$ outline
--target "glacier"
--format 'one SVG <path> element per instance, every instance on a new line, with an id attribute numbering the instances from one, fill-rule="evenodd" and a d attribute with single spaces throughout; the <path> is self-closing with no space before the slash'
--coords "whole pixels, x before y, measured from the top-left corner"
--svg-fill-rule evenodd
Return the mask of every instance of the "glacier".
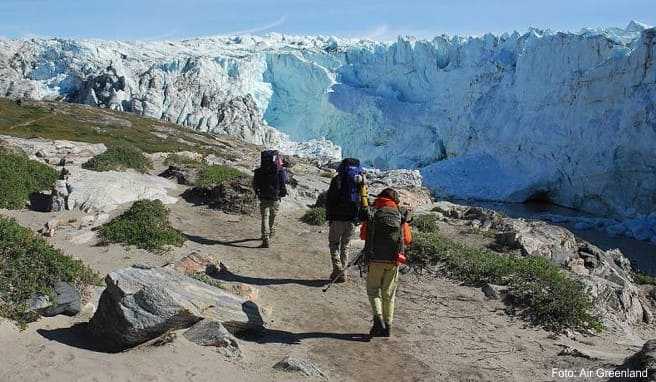
<path id="1" fill-rule="evenodd" d="M 252 143 L 335 158 L 342 154 L 361 158 L 367 166 L 385 169 L 404 168 L 420 170 L 426 184 L 438 197 L 515 202 L 539 199 L 614 219 L 645 221 L 656 209 L 656 29 L 632 21 L 626 28 L 585 29 L 577 33 L 532 29 L 528 32 L 470 37 L 440 35 L 429 41 L 404 36 L 393 42 L 272 34 L 265 36 L 208 37 L 177 41 L 124 41 L 45 39 L 0 39 L 0 95 L 14 98 L 55 99 L 106 107 L 170 121 L 198 130 L 236 135 Z"/>

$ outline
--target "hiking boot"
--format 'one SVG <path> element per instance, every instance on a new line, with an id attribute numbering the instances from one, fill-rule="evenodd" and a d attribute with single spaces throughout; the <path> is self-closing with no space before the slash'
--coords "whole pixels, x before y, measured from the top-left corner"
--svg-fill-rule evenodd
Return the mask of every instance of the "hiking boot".
<path id="1" fill-rule="evenodd" d="M 339 274 L 335 280 L 335 283 L 345 283 L 347 281 L 347 277 L 346 274 L 342 273 L 340 274 Z"/>
<path id="2" fill-rule="evenodd" d="M 371 337 L 383 337 L 385 332 L 385 328 L 383 322 L 380 318 L 376 316 L 373 321 L 373 325 L 369 333 L 370 338 Z"/>
<path id="3" fill-rule="evenodd" d="M 381 337 L 391 337 L 391 325 L 387 323 L 385 323 L 384 326 Z"/>
<path id="4" fill-rule="evenodd" d="M 270 248 L 270 242 L 268 238 L 265 238 L 260 246 L 260 248 Z"/>

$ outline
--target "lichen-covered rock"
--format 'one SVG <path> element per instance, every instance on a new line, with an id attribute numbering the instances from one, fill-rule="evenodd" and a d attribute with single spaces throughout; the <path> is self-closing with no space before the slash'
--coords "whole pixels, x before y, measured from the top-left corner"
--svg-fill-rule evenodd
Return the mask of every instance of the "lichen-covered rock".
<path id="1" fill-rule="evenodd" d="M 220 322 L 205 319 L 200 321 L 184 332 L 183 336 L 192 342 L 202 346 L 209 346 L 217 348 L 218 351 L 229 357 L 237 357 L 241 356 L 241 352 L 239 344 L 237 340 Z"/>
<path id="2" fill-rule="evenodd" d="M 133 267 L 113 271 L 105 279 L 107 287 L 101 296 L 98 308 L 90 322 L 90 331 L 110 349 L 120 350 L 134 346 L 154 338 L 167 331 L 189 327 L 203 319 L 210 319 L 221 323 L 232 332 L 260 327 L 263 323 L 258 306 L 252 302 L 169 269 Z"/>

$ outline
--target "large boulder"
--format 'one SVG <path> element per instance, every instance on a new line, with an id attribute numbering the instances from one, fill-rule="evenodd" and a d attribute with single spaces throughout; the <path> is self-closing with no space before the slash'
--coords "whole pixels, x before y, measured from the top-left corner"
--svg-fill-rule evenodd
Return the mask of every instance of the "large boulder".
<path id="1" fill-rule="evenodd" d="M 656 339 L 651 339 L 644 344 L 641 350 L 632 356 L 626 359 L 623 365 L 616 371 L 621 375 L 610 380 L 616 382 L 637 380 L 651 382 L 656 382 Z"/>
<path id="2" fill-rule="evenodd" d="M 110 350 L 117 351 L 129 348 L 154 338 L 168 331 L 189 327 L 203 319 L 209 319 L 222 323 L 229 331 L 234 332 L 261 327 L 263 323 L 258 306 L 252 302 L 169 269 L 159 268 L 131 267 L 111 272 L 106 278 L 107 287 L 101 296 L 98 308 L 90 322 L 90 330 Z"/>

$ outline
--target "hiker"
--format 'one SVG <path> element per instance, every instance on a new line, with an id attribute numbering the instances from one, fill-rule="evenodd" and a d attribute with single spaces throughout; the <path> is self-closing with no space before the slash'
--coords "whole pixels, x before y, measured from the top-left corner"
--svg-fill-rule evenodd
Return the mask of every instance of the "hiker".
<path id="1" fill-rule="evenodd" d="M 261 248 L 269 248 L 271 239 L 275 233 L 275 219 L 279 209 L 280 198 L 287 196 L 286 186 L 288 179 L 286 170 L 284 167 L 283 157 L 277 150 L 266 150 L 261 152 L 261 160 L 260 167 L 254 170 L 253 187 L 256 194 L 259 200 L 261 216 L 261 233 L 262 241 Z"/>
<path id="2" fill-rule="evenodd" d="M 368 213 L 368 217 L 361 227 L 360 238 L 365 241 L 365 251 L 368 264 L 367 281 L 367 292 L 373 312 L 373 326 L 370 332 L 370 337 L 387 337 L 391 336 L 391 330 L 394 313 L 395 297 L 399 275 L 398 269 L 400 265 L 405 263 L 405 247 L 412 242 L 412 234 L 408 223 L 410 211 L 400 208 L 399 194 L 391 188 L 386 188 L 377 196 L 374 206 Z"/>
<path id="3" fill-rule="evenodd" d="M 367 205 L 367 193 L 366 180 L 363 169 L 360 165 L 359 160 L 352 158 L 345 158 L 338 167 L 338 174 L 332 179 L 326 198 L 326 217 L 329 222 L 329 244 L 332 266 L 332 272 L 329 280 L 338 283 L 346 282 L 347 278 L 345 268 L 348 262 L 350 242 L 356 226 L 359 222 L 361 208 Z"/>

